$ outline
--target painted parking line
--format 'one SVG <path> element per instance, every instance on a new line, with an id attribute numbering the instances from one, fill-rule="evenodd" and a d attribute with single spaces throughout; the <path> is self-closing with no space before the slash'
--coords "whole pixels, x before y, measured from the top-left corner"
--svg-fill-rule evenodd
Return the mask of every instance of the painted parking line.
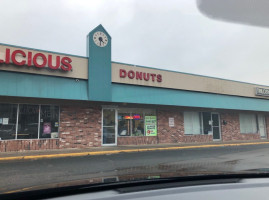
<path id="1" fill-rule="evenodd" d="M 64 157 L 72 157 L 87 156 L 102 155 L 111 154 L 126 153 L 141 152 L 152 151 L 173 150 L 187 149 L 206 148 L 220 147 L 239 146 L 254 145 L 269 144 L 269 142 L 253 142 L 249 143 L 240 143 L 220 144 L 214 144 L 200 145 L 190 146 L 170 147 L 164 147 L 150 148 L 132 149 L 120 150 L 100 151 L 87 152 L 71 153 L 51 154 L 39 155 L 19 156 L 8 157 L 4 157 L 0 158 L 0 161 L 25 160 L 34 159 L 55 158 Z"/>
<path id="2" fill-rule="evenodd" d="M 33 190 L 37 188 L 38 187 L 32 186 L 34 187 L 28 187 L 20 189 L 10 191 L 6 192 L 3 192 L 3 194 L 8 194 L 21 192 Z"/>

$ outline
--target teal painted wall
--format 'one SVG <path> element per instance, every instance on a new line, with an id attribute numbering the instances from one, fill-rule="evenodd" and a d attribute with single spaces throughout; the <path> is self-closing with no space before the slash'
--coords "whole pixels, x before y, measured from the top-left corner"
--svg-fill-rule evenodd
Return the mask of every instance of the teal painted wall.
<path id="1" fill-rule="evenodd" d="M 264 111 L 269 111 L 269 100 L 263 99 L 248 98 L 244 97 L 232 96 L 215 94 L 203 93 L 187 91 L 168 89 L 148 87 L 135 86 L 131 85 L 117 84 L 112 84 L 112 102 L 120 102 L 146 104 L 169 105 L 179 106 L 198 107 L 210 108 L 225 109 L 247 110 Z"/>
<path id="2" fill-rule="evenodd" d="M 107 32 L 103 27 L 104 26 L 100 25 L 93 30 L 88 34 L 87 39 L 87 54 L 89 58 L 88 67 L 89 76 L 88 85 L 89 100 L 100 101 L 111 101 L 111 45 L 111 38 Z M 96 32 L 99 31 L 103 32 L 107 35 L 108 39 L 108 44 L 104 47 L 100 47 L 95 44 L 93 40 L 93 36 L 95 32 Z"/>
<path id="3" fill-rule="evenodd" d="M 88 100 L 87 87 L 87 80 L 82 80 L 76 81 L 76 79 L 58 77 L 50 76 L 46 76 L 33 74 L 19 73 L 12 72 L 0 71 L 0 94 L 3 96 L 10 96 L 29 97 L 46 98 L 78 100 Z"/>

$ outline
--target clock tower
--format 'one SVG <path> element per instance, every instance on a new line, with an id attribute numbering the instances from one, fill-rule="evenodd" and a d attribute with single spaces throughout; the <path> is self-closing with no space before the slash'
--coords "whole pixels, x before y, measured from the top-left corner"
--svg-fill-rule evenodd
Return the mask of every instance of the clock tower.
<path id="1" fill-rule="evenodd" d="M 111 101 L 111 43 L 111 37 L 107 32 L 101 24 L 94 29 L 87 35 L 87 46 L 88 68 L 88 90 L 89 100 L 98 101 Z"/>

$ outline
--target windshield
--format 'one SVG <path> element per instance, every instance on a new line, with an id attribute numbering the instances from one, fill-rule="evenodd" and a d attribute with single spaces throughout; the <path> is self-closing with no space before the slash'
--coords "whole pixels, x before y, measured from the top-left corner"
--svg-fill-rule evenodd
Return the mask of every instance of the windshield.
<path id="1" fill-rule="evenodd" d="M 0 193 L 3 194 L 73 185 L 114 183 L 188 176 L 217 175 L 256 173 L 268 173 L 269 94 L 268 63 L 269 34 L 268 13 L 269 4 L 264 1 L 254 1 L 224 0 L 168 0 L 164 1 L 154 0 L 90 0 L 46 0 L 0 0 L 0 7 L 0 151 Z"/>

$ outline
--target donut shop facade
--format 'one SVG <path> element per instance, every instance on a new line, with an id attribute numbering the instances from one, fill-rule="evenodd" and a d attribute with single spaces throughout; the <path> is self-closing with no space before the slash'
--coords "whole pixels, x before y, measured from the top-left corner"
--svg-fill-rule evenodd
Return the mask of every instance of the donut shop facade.
<path id="1" fill-rule="evenodd" d="M 145 145 L 165 143 L 196 143 L 222 141 L 249 140 L 258 140 L 267 139 L 269 128 L 269 87 L 247 83 L 165 70 L 115 62 L 111 61 L 111 37 L 101 24 L 87 35 L 87 56 L 85 57 L 16 46 L 14 45 L 0 44 L 0 152 L 34 150 L 74 148 L 84 148 L 129 145 Z"/>

